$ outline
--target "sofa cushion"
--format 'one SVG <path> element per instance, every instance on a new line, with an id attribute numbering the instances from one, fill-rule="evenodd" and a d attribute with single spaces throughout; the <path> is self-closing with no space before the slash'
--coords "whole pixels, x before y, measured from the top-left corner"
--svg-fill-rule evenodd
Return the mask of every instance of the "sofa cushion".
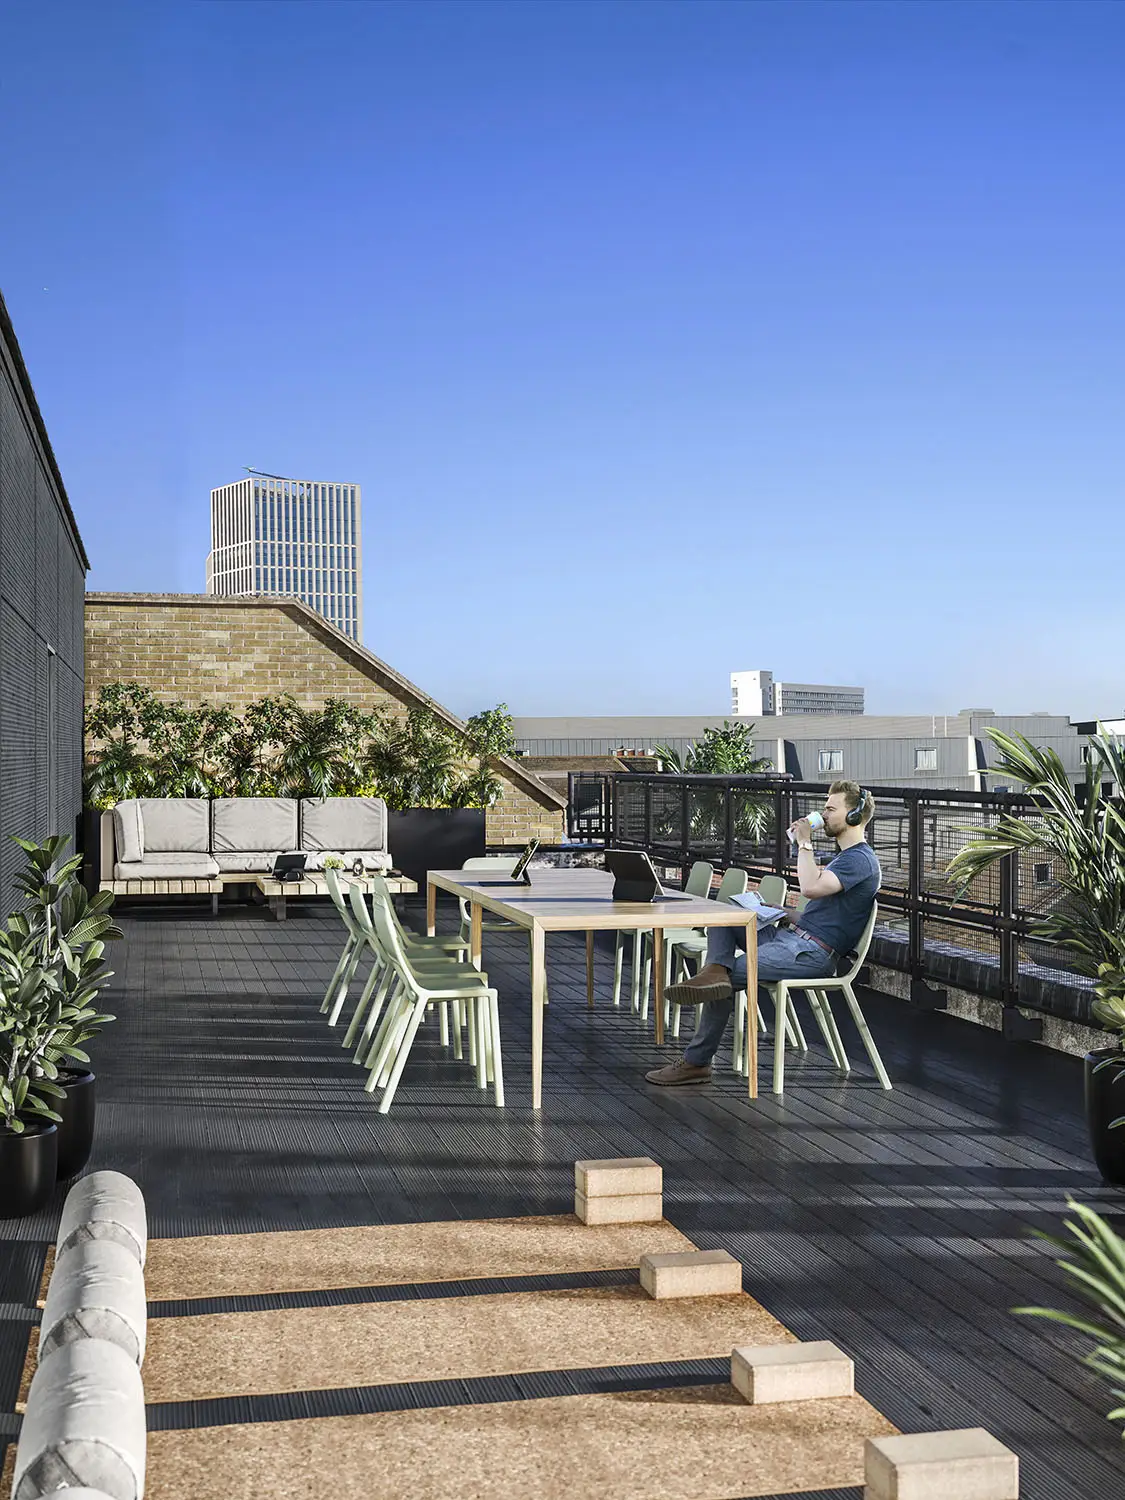
<path id="1" fill-rule="evenodd" d="M 389 869 L 392 863 L 390 854 L 375 850 L 320 850 L 308 852 L 306 868 L 316 871 L 324 870 L 326 859 L 335 857 L 343 860 L 345 871 L 351 871 L 356 859 L 362 860 L 364 869 L 370 871 L 377 871 Z"/>
<path id="2" fill-rule="evenodd" d="M 151 854 L 144 860 L 128 862 L 118 861 L 114 868 L 114 880 L 126 880 L 213 879 L 219 875 L 220 867 L 213 857 L 205 853 L 177 853 Z"/>
<path id="3" fill-rule="evenodd" d="M 340 797 L 334 798 L 303 799 L 301 805 L 301 848 L 309 852 L 350 850 L 386 852 L 388 847 L 386 805 L 381 798 Z"/>
<path id="4" fill-rule="evenodd" d="M 190 798 L 139 798 L 142 824 L 142 858 L 152 853 L 190 852 L 207 854 L 209 850 L 208 803 L 206 799 Z"/>
<path id="5" fill-rule="evenodd" d="M 214 857 L 219 869 L 222 874 L 255 873 L 268 873 L 272 870 L 278 851 L 243 853 L 216 853 Z"/>
<path id="6" fill-rule="evenodd" d="M 144 858 L 143 821 L 139 799 L 127 799 L 118 803 L 113 809 L 116 855 L 121 861 L 138 861 Z"/>
<path id="7" fill-rule="evenodd" d="M 297 802 L 294 798 L 222 798 L 214 800 L 212 820 L 212 849 L 215 854 L 275 851 L 294 851 L 297 847 Z"/>

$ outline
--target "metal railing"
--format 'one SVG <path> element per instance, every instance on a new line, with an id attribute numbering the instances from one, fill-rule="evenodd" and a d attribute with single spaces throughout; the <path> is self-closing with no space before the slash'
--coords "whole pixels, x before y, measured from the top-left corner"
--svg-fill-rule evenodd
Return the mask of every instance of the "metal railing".
<path id="1" fill-rule="evenodd" d="M 869 788 L 877 808 L 866 834 L 881 863 L 880 920 L 872 960 L 910 973 L 913 998 L 927 1004 L 931 984 L 953 984 L 1001 1001 L 1011 1034 L 1021 1031 L 1018 1007 L 1049 1011 L 1088 1023 L 1092 982 L 1076 974 L 1066 951 L 1033 938 L 1035 918 L 1045 915 L 1060 898 L 1059 873 L 1045 852 L 1006 856 L 959 893 L 944 873 L 957 849 L 995 823 L 1001 812 L 1033 811 L 1033 802 L 1022 794 L 877 786 Z M 756 776 L 628 775 L 576 772 L 569 776 L 569 836 L 575 840 L 646 849 L 657 862 L 682 868 L 701 858 L 723 868 L 738 865 L 753 874 L 779 873 L 795 884 L 795 863 L 785 831 L 793 821 L 823 803 L 827 786 L 775 774 Z"/>

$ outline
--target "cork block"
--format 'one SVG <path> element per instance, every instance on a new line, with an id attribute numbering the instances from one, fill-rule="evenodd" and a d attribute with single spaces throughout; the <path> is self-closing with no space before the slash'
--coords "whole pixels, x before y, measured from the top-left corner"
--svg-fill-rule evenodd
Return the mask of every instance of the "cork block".
<path id="1" fill-rule="evenodd" d="M 640 1284 L 653 1299 L 661 1299 L 730 1295 L 742 1292 L 742 1268 L 740 1262 L 724 1250 L 696 1251 L 674 1253 L 644 1254 L 640 1261 Z"/>
<path id="2" fill-rule="evenodd" d="M 617 1159 L 575 1161 L 575 1189 L 588 1199 L 596 1197 L 618 1197 L 634 1195 L 659 1195 L 662 1191 L 662 1167 L 649 1158 L 621 1158 Z"/>
<path id="3" fill-rule="evenodd" d="M 575 1215 L 585 1223 L 591 1225 L 660 1221 L 663 1216 L 662 1195 L 658 1193 L 652 1194 L 635 1194 L 624 1196 L 605 1196 L 589 1198 L 576 1190 L 575 1197 Z"/>
<path id="4" fill-rule="evenodd" d="M 759 1405 L 783 1402 L 848 1397 L 854 1394 L 854 1362 L 829 1341 L 735 1348 L 732 1352 L 731 1383 L 751 1404 Z"/>
<path id="5" fill-rule="evenodd" d="M 977 1428 L 868 1439 L 865 1445 L 865 1500 L 1018 1500 L 1018 1457 L 983 1428 Z"/>

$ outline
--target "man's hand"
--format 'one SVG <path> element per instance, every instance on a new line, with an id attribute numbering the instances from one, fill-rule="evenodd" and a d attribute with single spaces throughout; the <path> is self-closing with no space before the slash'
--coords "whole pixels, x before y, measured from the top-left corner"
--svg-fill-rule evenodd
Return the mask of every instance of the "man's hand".
<path id="1" fill-rule="evenodd" d="M 788 830 L 789 837 L 799 845 L 812 842 L 812 830 L 807 818 L 803 817 L 792 824 Z"/>

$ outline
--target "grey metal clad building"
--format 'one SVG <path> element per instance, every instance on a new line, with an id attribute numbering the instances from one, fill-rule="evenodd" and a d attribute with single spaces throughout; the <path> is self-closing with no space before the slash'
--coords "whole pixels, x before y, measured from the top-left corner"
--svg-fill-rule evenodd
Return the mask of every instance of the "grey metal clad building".
<path id="1" fill-rule="evenodd" d="M 40 840 L 57 831 L 77 841 L 81 821 L 84 669 L 84 590 L 88 561 L 5 304 L 0 297 L 0 920 L 20 904 L 12 880 L 24 857 L 9 835 Z"/>
<path id="2" fill-rule="evenodd" d="M 211 491 L 211 549 L 206 562 L 206 594 L 229 596 L 269 593 L 294 594 L 359 643 L 362 638 L 362 586 L 361 493 L 358 485 L 255 475 Z"/>
<path id="3" fill-rule="evenodd" d="M 947 715 L 798 715 L 731 718 L 730 722 L 755 723 L 755 753 L 772 759 L 775 767 L 801 780 L 827 782 L 844 777 L 875 785 L 896 785 L 974 790 L 996 788 L 999 778 L 989 772 L 996 759 L 995 748 L 984 733 L 987 726 L 1024 734 L 1035 743 L 1055 749 L 1066 767 L 1077 779 L 1082 773 L 1083 736 L 1069 719 L 1056 715 L 1000 716 L 984 710 Z M 722 727 L 723 717 L 515 718 L 517 749 L 534 757 L 575 758 L 612 755 L 619 749 L 649 750 L 661 743 L 681 754 L 710 727 Z"/>

